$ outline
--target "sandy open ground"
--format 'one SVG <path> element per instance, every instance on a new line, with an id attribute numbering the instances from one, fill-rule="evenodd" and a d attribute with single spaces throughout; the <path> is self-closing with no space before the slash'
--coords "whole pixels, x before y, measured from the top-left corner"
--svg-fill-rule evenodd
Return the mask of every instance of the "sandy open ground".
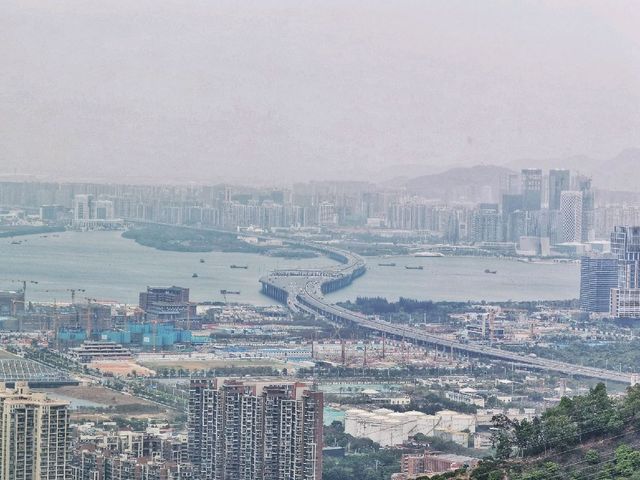
<path id="1" fill-rule="evenodd" d="M 90 368 L 94 368 L 104 373 L 109 373 L 115 376 L 125 376 L 130 375 L 145 376 L 150 376 L 156 374 L 153 370 L 132 361 L 115 361 L 111 362 L 107 361 L 102 361 L 98 362 L 94 362 L 90 364 Z"/>
<path id="2" fill-rule="evenodd" d="M 281 368 L 287 364 L 277 360 L 271 359 L 247 359 L 236 358 L 232 359 L 217 359 L 187 360 L 171 359 L 161 360 L 157 359 L 139 362 L 152 369 L 171 368 L 182 368 L 188 370 L 196 370 L 216 368 L 237 368 L 268 367 Z"/>
<path id="3" fill-rule="evenodd" d="M 93 402 L 110 406 L 137 405 L 154 405 L 144 399 L 129 395 L 124 394 L 101 386 L 92 385 L 90 386 L 66 386 L 46 390 L 66 397 Z"/>

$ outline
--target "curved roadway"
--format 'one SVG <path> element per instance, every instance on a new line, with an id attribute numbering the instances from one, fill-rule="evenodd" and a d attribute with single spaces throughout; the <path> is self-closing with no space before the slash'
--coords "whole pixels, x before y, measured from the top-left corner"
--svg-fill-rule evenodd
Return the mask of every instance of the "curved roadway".
<path id="1" fill-rule="evenodd" d="M 347 286 L 354 280 L 365 273 L 366 267 L 364 259 L 354 253 L 329 246 L 277 237 L 287 244 L 302 246 L 316 250 L 339 262 L 336 266 L 323 269 L 276 270 L 261 278 L 262 292 L 267 295 L 286 305 L 293 311 L 302 311 L 315 315 L 319 315 L 334 321 L 353 323 L 364 329 L 420 344 L 437 346 L 475 356 L 500 360 L 520 364 L 534 369 L 551 371 L 590 378 L 633 384 L 638 383 L 638 375 L 582 366 L 536 357 L 528 356 L 478 344 L 464 343 L 433 334 L 426 333 L 418 328 L 392 324 L 373 316 L 366 316 L 343 308 L 331 303 L 324 298 L 324 294 Z M 183 228 L 230 233 L 234 233 L 227 230 L 210 228 L 177 226 Z M 155 224 L 176 227 L 172 225 L 133 219 L 127 219 L 129 223 Z M 260 236 L 266 240 L 274 237 Z"/>
<path id="2" fill-rule="evenodd" d="M 552 371 L 572 375 L 631 384 L 636 382 L 636 375 L 597 368 L 581 366 L 542 358 L 529 356 L 473 343 L 465 343 L 425 332 L 421 329 L 391 323 L 374 316 L 366 316 L 332 304 L 323 297 L 325 293 L 345 287 L 365 272 L 366 266 L 362 258 L 350 252 L 330 247 L 304 243 L 307 248 L 314 248 L 341 262 L 338 266 L 325 269 L 295 270 L 274 271 L 260 279 L 264 293 L 287 305 L 292 311 L 302 311 L 315 315 L 319 315 L 333 321 L 355 324 L 362 328 L 392 337 L 424 345 L 432 345 L 478 357 L 482 357 L 520 364 L 534 369 Z"/>

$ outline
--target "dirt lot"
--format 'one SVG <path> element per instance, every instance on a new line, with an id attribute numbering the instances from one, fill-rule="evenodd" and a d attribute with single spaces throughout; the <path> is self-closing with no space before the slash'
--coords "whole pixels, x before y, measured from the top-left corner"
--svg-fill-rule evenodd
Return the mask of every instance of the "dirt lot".
<path id="1" fill-rule="evenodd" d="M 196 370 L 216 368 L 239 368 L 262 367 L 282 368 L 285 364 L 276 360 L 268 359 L 222 359 L 200 360 L 173 360 L 169 359 L 165 361 L 161 360 L 145 361 L 139 362 L 152 369 L 171 368 L 182 368 L 188 370 Z"/>
<path id="2" fill-rule="evenodd" d="M 151 402 L 137 397 L 120 393 L 101 386 L 65 386 L 47 390 L 52 393 L 75 399 L 88 401 L 115 407 L 127 405 L 153 405 Z"/>
<path id="3" fill-rule="evenodd" d="M 112 420 L 118 417 L 142 419 L 173 419 L 176 413 L 144 399 L 121 393 L 99 386 L 66 386 L 50 389 L 44 389 L 43 391 L 53 397 L 72 402 L 78 404 L 78 409 L 72 409 L 71 414 L 73 421 L 101 421 Z M 84 401 L 86 405 L 82 406 Z"/>
<path id="4" fill-rule="evenodd" d="M 91 363 L 91 367 L 99 370 L 104 373 L 110 373 L 116 376 L 125 376 L 134 374 L 140 376 L 149 376 L 154 374 L 155 372 L 145 367 L 134 362 L 127 362 L 119 361 L 111 362 L 101 361 Z"/>

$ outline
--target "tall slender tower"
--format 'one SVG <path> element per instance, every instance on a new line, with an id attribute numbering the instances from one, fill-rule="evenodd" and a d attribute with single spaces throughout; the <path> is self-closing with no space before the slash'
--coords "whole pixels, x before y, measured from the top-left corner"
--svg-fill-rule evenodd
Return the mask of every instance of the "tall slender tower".
<path id="1" fill-rule="evenodd" d="M 70 478 L 70 443 L 68 403 L 48 399 L 45 394 L 30 392 L 26 382 L 16 382 L 15 389 L 7 389 L 4 384 L 0 384 L 0 478 L 15 480 L 66 480 Z"/>
<path id="2" fill-rule="evenodd" d="M 540 211 L 542 204 L 542 169 L 523 169 L 521 173 L 522 177 L 522 185 L 523 207 L 525 211 Z"/>
<path id="3" fill-rule="evenodd" d="M 560 216 L 560 241 L 565 242 L 581 242 L 582 238 L 582 192 L 576 191 L 564 191 L 561 193 Z"/>
<path id="4" fill-rule="evenodd" d="M 570 190 L 571 186 L 571 176 L 569 170 L 561 169 L 554 169 L 549 171 L 549 210 L 555 211 L 560 209 L 561 195 L 563 191 Z"/>

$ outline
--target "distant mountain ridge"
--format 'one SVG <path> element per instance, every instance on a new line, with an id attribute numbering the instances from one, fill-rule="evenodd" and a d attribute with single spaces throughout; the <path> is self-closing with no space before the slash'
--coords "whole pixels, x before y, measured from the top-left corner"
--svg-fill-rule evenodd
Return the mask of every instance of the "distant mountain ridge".
<path id="1" fill-rule="evenodd" d="M 640 191 L 640 148 L 627 148 L 611 159 L 607 160 L 595 159 L 584 155 L 570 157 L 563 159 L 522 159 L 510 162 L 504 166 L 517 170 L 523 168 L 532 167 L 542 168 L 546 170 L 553 168 L 565 168 L 591 176 L 596 187 L 603 189 L 617 191 Z"/>
<path id="2" fill-rule="evenodd" d="M 423 166 L 422 170 L 431 170 L 435 173 L 408 177 L 407 172 L 420 170 L 419 165 L 401 166 L 396 170 L 399 175 L 382 182 L 381 185 L 394 188 L 403 188 L 409 193 L 420 195 L 430 198 L 446 199 L 460 193 L 471 200 L 477 199 L 482 196 L 480 191 L 483 186 L 490 186 L 495 196 L 500 190 L 501 180 L 510 174 L 517 173 L 524 168 L 541 168 L 546 172 L 551 169 L 562 168 L 571 170 L 574 175 L 578 173 L 592 177 L 594 186 L 599 189 L 615 191 L 640 191 L 640 148 L 630 148 L 624 150 L 613 158 L 605 161 L 581 155 L 572 156 L 562 159 L 518 159 L 503 165 L 492 165 L 458 166 L 444 170 L 442 167 Z M 393 172 L 390 167 L 385 172 Z"/>
<path id="3" fill-rule="evenodd" d="M 487 194 L 482 190 L 487 186 L 491 187 L 491 194 L 496 195 L 500 190 L 501 180 L 514 172 L 510 168 L 492 165 L 479 165 L 471 167 L 457 167 L 444 172 L 430 175 L 424 175 L 407 181 L 401 186 L 409 193 L 423 196 L 430 198 L 446 200 L 456 198 L 464 198 L 474 202 L 480 200 Z"/>

